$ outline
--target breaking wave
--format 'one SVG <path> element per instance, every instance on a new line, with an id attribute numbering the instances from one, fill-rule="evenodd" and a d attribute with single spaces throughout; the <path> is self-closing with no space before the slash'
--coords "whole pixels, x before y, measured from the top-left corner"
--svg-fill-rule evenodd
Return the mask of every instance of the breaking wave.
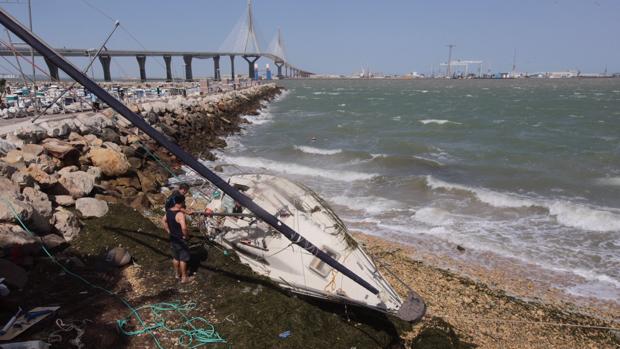
<path id="1" fill-rule="evenodd" d="M 420 120 L 419 122 L 426 125 L 427 124 L 439 124 L 437 125 L 451 124 L 462 125 L 462 123 L 452 121 L 443 119 L 423 119 L 425 120 Z"/>
<path id="2" fill-rule="evenodd" d="M 445 182 L 437 179 L 431 176 L 426 176 L 426 183 L 429 188 L 433 189 L 456 190 L 468 192 L 475 196 L 479 201 L 495 207 L 504 208 L 537 207 L 547 210 L 550 215 L 555 217 L 559 224 L 584 230 L 604 232 L 609 231 L 620 231 L 620 211 L 616 209 L 604 207 L 598 207 L 579 204 L 564 200 L 534 199 L 511 193 L 502 193 L 487 189 L 467 186 Z"/>
<path id="3" fill-rule="evenodd" d="M 595 182 L 599 185 L 614 186 L 620 186 L 620 177 L 606 177 L 602 178 L 598 178 Z"/>
<path id="4" fill-rule="evenodd" d="M 341 195 L 330 198 L 330 202 L 337 205 L 346 207 L 356 211 L 365 211 L 366 213 L 375 215 L 394 210 L 402 209 L 403 203 L 397 201 L 374 196 L 355 197 Z"/>
<path id="5" fill-rule="evenodd" d="M 323 155 L 331 155 L 338 154 L 342 152 L 342 149 L 323 149 L 307 146 L 301 146 L 295 145 L 294 147 L 295 149 L 308 154 Z"/>
<path id="6" fill-rule="evenodd" d="M 337 181 L 347 181 L 368 180 L 378 176 L 378 174 L 349 171 L 332 170 L 316 168 L 290 163 L 281 162 L 258 157 L 248 157 L 240 156 L 236 157 L 232 156 L 222 156 L 223 162 L 243 167 L 258 168 L 263 168 L 272 171 L 282 173 L 297 175 L 317 177 L 321 177 Z"/>

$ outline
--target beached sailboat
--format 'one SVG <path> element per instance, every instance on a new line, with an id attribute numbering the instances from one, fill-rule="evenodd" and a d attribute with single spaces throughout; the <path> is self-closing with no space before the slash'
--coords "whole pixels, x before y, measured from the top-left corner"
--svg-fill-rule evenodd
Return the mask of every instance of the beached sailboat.
<path id="1" fill-rule="evenodd" d="M 220 196 L 213 201 L 214 208 L 227 208 L 226 197 L 231 197 L 233 204 L 232 213 L 246 210 L 256 217 L 254 224 L 241 225 L 238 217 L 224 217 L 220 238 L 222 245 L 227 244 L 239 251 L 236 247 L 262 244 L 263 259 L 266 267 L 264 274 L 298 292 L 356 303 L 395 314 L 404 319 L 414 321 L 422 317 L 425 310 L 424 303 L 413 291 L 404 303 L 380 274 L 370 259 L 357 245 L 351 242 L 345 228 L 339 229 L 338 223 L 342 223 L 315 193 L 287 181 L 261 175 L 234 178 L 227 182 L 146 122 L 143 118 L 132 111 L 31 32 L 0 7 L 0 23 L 32 47 L 53 64 L 58 67 L 135 126 L 156 141 L 198 174 L 220 190 Z M 288 258 L 282 258 L 278 264 L 274 257 L 289 252 L 295 252 Z M 322 280 L 317 277 L 311 278 L 306 270 L 325 275 Z M 292 256 L 301 256 L 301 263 L 295 268 Z M 308 229 L 309 239 L 295 230 Z M 304 250 L 311 263 L 306 264 L 300 249 Z M 290 241 L 288 246 L 284 239 L 278 242 L 279 234 Z M 271 183 L 265 182 L 260 178 L 272 178 Z M 282 246 L 282 251 L 275 250 L 276 246 Z M 265 226 L 259 229 L 260 222 L 264 222 Z M 339 239 L 329 239 L 330 234 Z M 334 269 L 333 279 L 328 279 Z M 288 276 L 290 281 L 285 280 L 282 276 Z M 248 264 L 250 258 L 243 258 Z M 261 256 L 253 256 L 255 260 Z M 217 200 L 221 201 L 217 207 Z"/>
<path id="2" fill-rule="evenodd" d="M 413 290 L 404 301 L 381 274 L 373 261 L 349 233 L 345 225 L 324 200 L 309 188 L 281 177 L 263 174 L 243 174 L 230 177 L 230 184 L 248 196 L 256 203 L 304 236 L 309 241 L 380 291 L 375 294 L 331 267 L 318 258 L 280 234 L 268 225 L 257 219 L 248 211 L 237 205 L 233 199 L 219 191 L 215 191 L 208 207 L 216 215 L 208 220 L 208 234 L 219 244 L 236 252 L 242 262 L 248 265 L 257 273 L 269 278 L 280 286 L 296 293 L 333 301 L 359 305 L 395 315 L 407 321 L 418 321 L 424 314 L 425 304 Z"/>

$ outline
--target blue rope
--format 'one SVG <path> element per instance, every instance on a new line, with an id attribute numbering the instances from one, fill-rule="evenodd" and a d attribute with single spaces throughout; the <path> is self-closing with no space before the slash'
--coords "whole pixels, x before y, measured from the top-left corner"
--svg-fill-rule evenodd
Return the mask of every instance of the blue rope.
<path id="1" fill-rule="evenodd" d="M 162 328 L 170 332 L 180 332 L 179 344 L 188 348 L 195 341 L 199 343 L 189 348 L 195 348 L 202 345 L 210 343 L 223 343 L 226 341 L 221 338 L 212 325 L 205 319 L 201 317 L 187 318 L 184 312 L 195 308 L 197 306 L 193 303 L 188 303 L 184 305 L 180 305 L 173 303 L 161 303 L 135 308 L 126 300 L 114 292 L 97 285 L 93 284 L 78 274 L 73 272 L 67 268 L 56 259 L 41 242 L 42 249 L 47 256 L 66 273 L 74 277 L 92 288 L 100 290 L 120 300 L 131 312 L 129 316 L 116 322 L 123 333 L 129 335 L 149 334 L 153 339 L 158 349 L 164 349 L 154 333 L 155 330 Z M 160 314 L 164 310 L 175 310 L 181 314 L 185 320 L 185 324 L 190 326 L 192 330 L 178 329 L 171 329 L 165 326 L 165 322 Z M 155 325 L 147 326 L 138 311 L 144 308 L 156 309 L 153 312 L 159 320 Z M 12 204 L 4 196 L 0 198 L 10 209 L 22 228 L 33 237 L 37 236 L 31 231 L 30 231 L 17 212 Z M 141 331 L 125 332 L 124 327 L 132 317 L 135 317 L 143 328 Z M 193 322 L 202 322 L 208 329 L 197 328 L 193 325 Z"/>

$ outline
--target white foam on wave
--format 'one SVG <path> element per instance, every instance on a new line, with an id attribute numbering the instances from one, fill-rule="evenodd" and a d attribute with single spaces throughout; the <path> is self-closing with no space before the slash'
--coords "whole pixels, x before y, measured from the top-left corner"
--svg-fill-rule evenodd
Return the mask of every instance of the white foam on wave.
<path id="1" fill-rule="evenodd" d="M 534 201 L 511 194 L 505 194 L 482 188 L 469 187 L 467 186 L 445 182 L 428 175 L 426 178 L 427 185 L 432 189 L 460 190 L 472 193 L 481 201 L 495 207 L 512 208 L 536 206 Z"/>
<path id="2" fill-rule="evenodd" d="M 413 158 L 416 159 L 426 162 L 430 163 L 436 166 L 444 166 L 444 164 L 442 162 L 429 158 L 423 156 L 415 155 L 414 154 Z"/>
<path id="3" fill-rule="evenodd" d="M 419 122 L 426 125 L 427 124 L 437 124 L 441 125 L 448 124 L 453 124 L 462 125 L 462 123 L 452 121 L 443 119 L 425 119 L 423 120 L 419 120 Z"/>
<path id="4" fill-rule="evenodd" d="M 604 178 L 599 178 L 595 180 L 596 184 L 600 185 L 611 186 L 620 186 L 620 177 L 602 177 Z"/>
<path id="5" fill-rule="evenodd" d="M 281 173 L 325 178 L 337 181 L 346 181 L 368 180 L 379 175 L 377 174 L 348 171 L 330 170 L 310 167 L 291 163 L 287 163 L 256 157 L 245 157 L 241 156 L 237 157 L 229 156 L 222 156 L 223 162 L 243 167 L 258 168 L 262 168 Z"/>
<path id="6" fill-rule="evenodd" d="M 605 232 L 606 231 L 620 231 L 620 214 L 609 211 L 563 201 L 555 201 L 547 206 L 551 215 L 554 215 L 560 224 L 586 230 Z"/>
<path id="7" fill-rule="evenodd" d="M 337 205 L 343 206 L 356 211 L 363 211 L 369 214 L 375 215 L 399 209 L 403 207 L 403 204 L 397 201 L 375 196 L 367 196 L 357 197 L 340 195 L 330 198 L 329 201 Z"/>
<path id="8" fill-rule="evenodd" d="M 425 177 L 427 185 L 432 189 L 460 190 L 472 193 L 478 200 L 492 206 L 501 208 L 540 207 L 547 210 L 551 216 L 554 216 L 559 224 L 584 230 L 604 232 L 609 231 L 620 231 L 620 210 L 606 207 L 589 206 L 584 204 L 579 204 L 563 200 L 556 200 L 534 199 L 511 193 L 502 193 L 483 188 L 471 187 L 445 182 L 437 179 L 429 175 Z"/>
<path id="9" fill-rule="evenodd" d="M 307 146 L 301 146 L 295 145 L 294 147 L 295 149 L 305 153 L 319 155 L 333 155 L 337 154 L 342 153 L 342 149 L 324 149 Z"/>
<path id="10" fill-rule="evenodd" d="M 449 225 L 453 223 L 454 221 L 450 213 L 442 209 L 434 207 L 424 207 L 416 212 L 414 215 L 414 219 L 423 223 L 433 226 L 440 226 Z"/>

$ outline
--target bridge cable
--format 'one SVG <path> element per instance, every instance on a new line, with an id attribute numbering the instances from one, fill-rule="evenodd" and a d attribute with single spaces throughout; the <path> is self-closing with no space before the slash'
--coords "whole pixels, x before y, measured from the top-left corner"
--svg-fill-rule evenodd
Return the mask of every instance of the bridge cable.
<path id="1" fill-rule="evenodd" d="M 89 2 L 85 0 L 78 0 L 80 1 L 89 7 L 102 15 L 111 21 L 116 22 L 116 19 L 115 19 L 104 11 Z M 123 31 L 134 41 L 145 51 L 149 51 L 148 50 L 145 45 L 143 45 L 141 41 L 137 39 L 137 37 L 130 32 L 128 28 L 121 23 L 120 26 L 121 30 Z M 158 60 L 155 60 L 157 64 L 165 70 L 167 69 L 164 64 Z M 174 76 L 173 79 L 174 81 Z"/>

